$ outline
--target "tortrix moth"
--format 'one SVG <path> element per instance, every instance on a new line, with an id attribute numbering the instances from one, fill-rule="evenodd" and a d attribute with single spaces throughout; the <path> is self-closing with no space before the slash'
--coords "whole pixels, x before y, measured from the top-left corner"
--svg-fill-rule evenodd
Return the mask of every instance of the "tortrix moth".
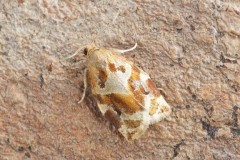
<path id="1" fill-rule="evenodd" d="M 86 68 L 84 76 L 84 93 L 80 103 L 84 99 L 87 86 L 89 86 L 93 95 L 95 96 L 98 106 L 101 112 L 118 130 L 127 140 L 137 139 L 143 135 L 150 125 L 158 122 L 167 117 L 171 111 L 170 107 L 153 83 L 148 74 L 121 55 L 122 53 L 136 49 L 136 44 L 133 48 L 126 50 L 119 50 L 113 51 L 102 48 L 98 48 L 94 46 L 90 46 L 85 49 L 86 61 Z"/>

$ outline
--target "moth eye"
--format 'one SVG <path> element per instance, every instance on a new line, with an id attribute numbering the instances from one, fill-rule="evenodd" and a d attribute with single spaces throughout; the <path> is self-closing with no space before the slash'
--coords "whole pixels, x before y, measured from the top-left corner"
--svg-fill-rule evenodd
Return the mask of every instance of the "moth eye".
<path id="1" fill-rule="evenodd" d="M 85 48 L 83 53 L 85 54 L 83 55 L 87 55 L 88 53 L 88 48 Z"/>

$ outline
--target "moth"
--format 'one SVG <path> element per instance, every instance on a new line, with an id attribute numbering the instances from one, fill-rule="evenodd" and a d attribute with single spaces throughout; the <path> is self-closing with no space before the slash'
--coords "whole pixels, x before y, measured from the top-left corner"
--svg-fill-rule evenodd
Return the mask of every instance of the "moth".
<path id="1" fill-rule="evenodd" d="M 114 49 L 110 50 L 103 48 L 99 48 L 93 45 L 89 46 L 84 50 L 86 57 L 86 68 L 84 74 L 84 91 L 80 103 L 83 101 L 86 93 L 87 86 L 89 86 L 97 102 L 98 107 L 104 117 L 109 120 L 128 141 L 140 138 L 143 135 L 150 125 L 157 123 L 167 117 L 171 112 L 171 108 L 160 93 L 147 73 L 122 56 L 123 53 L 136 49 L 137 43 L 133 48 L 125 50 L 118 50 Z"/>

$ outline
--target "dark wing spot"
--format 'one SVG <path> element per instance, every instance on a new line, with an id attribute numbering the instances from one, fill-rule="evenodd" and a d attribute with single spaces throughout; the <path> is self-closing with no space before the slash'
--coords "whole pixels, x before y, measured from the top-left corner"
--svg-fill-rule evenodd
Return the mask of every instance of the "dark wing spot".
<path id="1" fill-rule="evenodd" d="M 98 86 L 99 84 L 100 88 L 104 88 L 105 87 L 105 83 L 107 79 L 107 73 L 104 71 L 100 69 L 98 69 L 99 71 L 98 77 L 99 79 Z"/>
<path id="2" fill-rule="evenodd" d="M 117 68 L 117 69 L 124 73 L 126 72 L 126 70 L 124 66 L 122 65 Z"/>
<path id="3" fill-rule="evenodd" d="M 116 65 L 112 63 L 108 63 L 109 68 L 111 72 L 116 72 L 117 70 L 118 69 L 114 66 Z"/>
<path id="4" fill-rule="evenodd" d="M 132 67 L 132 72 L 131 76 L 128 81 L 129 87 L 129 88 L 133 94 L 135 99 L 139 102 L 138 103 L 142 105 L 143 107 L 144 105 L 144 95 L 148 94 L 147 90 L 146 92 L 143 86 L 141 85 L 143 84 L 137 84 L 140 83 L 140 71 L 137 67 L 133 66 Z"/>
<path id="5" fill-rule="evenodd" d="M 148 78 L 147 82 L 146 82 L 150 92 L 151 93 L 155 96 L 158 96 L 156 97 L 160 96 L 160 94 L 155 85 L 150 78 L 149 80 Z"/>
<path id="6" fill-rule="evenodd" d="M 140 120 L 125 120 L 124 122 L 128 127 L 132 128 L 136 128 L 140 126 L 141 122 Z"/>
<path id="7" fill-rule="evenodd" d="M 128 132 L 127 134 L 127 138 L 128 140 L 132 140 L 133 135 L 138 131 L 135 130 L 131 132 Z"/>

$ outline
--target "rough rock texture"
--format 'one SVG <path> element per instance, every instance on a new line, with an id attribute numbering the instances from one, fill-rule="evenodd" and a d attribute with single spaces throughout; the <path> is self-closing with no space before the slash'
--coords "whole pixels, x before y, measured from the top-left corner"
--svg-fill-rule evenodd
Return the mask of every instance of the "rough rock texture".
<path id="1" fill-rule="evenodd" d="M 128 159 L 196 159 L 240 159 L 240 50 L 240 2 L 236 0 L 210 0 L 206 1 L 190 0 L 138 0 L 134 1 L 100 0 L 76 0 L 72 1 L 68 0 L 18 0 L 12 1 L 0 0 L 0 159 Z M 161 88 L 173 111 L 170 117 L 156 125 L 150 127 L 147 133 L 140 139 L 130 143 L 123 139 L 114 129 L 99 113 L 96 105 L 89 92 L 82 106 L 77 103 L 82 94 L 83 86 L 83 66 L 78 55 L 69 61 L 63 59 L 72 54 L 78 49 L 93 42 L 98 46 L 123 49 L 131 47 L 136 41 L 139 45 L 137 49 L 124 55 L 150 74 L 157 87 Z"/>

